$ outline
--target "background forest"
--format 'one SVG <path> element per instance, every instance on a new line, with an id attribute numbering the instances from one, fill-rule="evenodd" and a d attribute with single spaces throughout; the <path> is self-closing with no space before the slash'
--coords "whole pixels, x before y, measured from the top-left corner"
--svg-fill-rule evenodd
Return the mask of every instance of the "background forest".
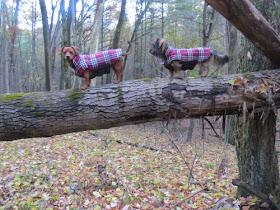
<path id="1" fill-rule="evenodd" d="M 79 47 L 82 54 L 92 53 L 111 48 L 120 48 L 127 49 L 127 41 L 131 41 L 133 45 L 133 55 L 129 56 L 125 68 L 124 80 L 143 78 L 166 77 L 168 72 L 161 67 L 159 60 L 148 53 L 151 42 L 160 37 L 166 38 L 172 46 L 179 48 L 187 48 L 207 45 L 213 50 L 223 54 L 228 50 L 229 28 L 226 21 L 216 12 L 202 1 L 184 0 L 156 1 L 145 0 L 137 1 L 116 1 L 112 0 L 102 1 L 65 1 L 39 1 L 21 0 L 13 1 L 1 0 L 1 52 L 0 63 L 1 67 L 0 76 L 0 93 L 28 92 L 79 87 L 80 79 L 70 76 L 71 69 L 66 67 L 60 56 L 57 52 L 60 47 L 73 45 Z M 97 80 L 97 84 L 111 83 L 112 76 L 105 75 Z M 46 66 L 44 44 L 47 40 L 48 63 Z M 48 37 L 44 42 L 43 34 L 43 21 L 47 24 L 45 29 Z M 42 16 L 40 5 L 46 6 L 47 13 Z M 192 76 L 198 76 L 198 71 L 188 72 Z M 222 71 L 216 73 L 221 74 Z"/>

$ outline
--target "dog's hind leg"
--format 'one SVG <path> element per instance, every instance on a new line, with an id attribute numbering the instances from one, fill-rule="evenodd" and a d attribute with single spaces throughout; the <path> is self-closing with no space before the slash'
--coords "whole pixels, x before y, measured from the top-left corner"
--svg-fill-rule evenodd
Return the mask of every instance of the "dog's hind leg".
<path id="1" fill-rule="evenodd" d="M 122 56 L 119 61 L 112 66 L 113 69 L 115 73 L 117 78 L 116 79 L 114 82 L 116 84 L 120 82 L 123 76 L 123 73 L 122 73 L 124 65 L 124 57 Z"/>
<path id="2" fill-rule="evenodd" d="M 90 80 L 90 70 L 86 69 L 83 73 L 83 76 L 85 80 L 85 85 L 81 87 L 81 89 L 85 89 L 90 86 L 91 81 Z"/>
<path id="3" fill-rule="evenodd" d="M 209 71 L 209 63 L 207 62 L 201 62 L 203 63 L 198 63 L 200 70 L 200 76 L 202 77 L 206 77 Z"/>

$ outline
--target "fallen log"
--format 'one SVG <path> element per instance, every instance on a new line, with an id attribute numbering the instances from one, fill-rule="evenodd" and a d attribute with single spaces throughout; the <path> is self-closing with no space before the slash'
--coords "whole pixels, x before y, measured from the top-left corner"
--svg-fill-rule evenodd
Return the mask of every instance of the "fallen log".
<path id="1" fill-rule="evenodd" d="M 92 87 L 86 90 L 70 90 L 51 92 L 19 93 L 5 95 L 0 95 L 0 141 L 37 137 L 46 137 L 61 134 L 96 129 L 103 129 L 132 124 L 136 124 L 154 121 L 163 121 L 173 118 L 197 117 L 201 116 L 242 113 L 244 111 L 263 112 L 268 109 L 278 109 L 280 104 L 279 86 L 280 82 L 280 69 L 253 73 L 236 74 L 217 77 L 175 79 L 171 80 L 167 78 L 157 79 L 148 79 L 129 81 L 123 82 L 119 84 L 111 84 L 100 87 Z"/>

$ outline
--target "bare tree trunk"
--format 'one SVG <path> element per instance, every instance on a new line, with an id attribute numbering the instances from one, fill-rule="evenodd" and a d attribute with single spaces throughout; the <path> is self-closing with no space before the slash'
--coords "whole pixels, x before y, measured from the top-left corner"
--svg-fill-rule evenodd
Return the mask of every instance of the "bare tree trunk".
<path id="1" fill-rule="evenodd" d="M 215 11 L 212 7 L 212 11 L 208 13 L 207 9 L 208 5 L 208 4 L 205 0 L 204 4 L 203 19 L 203 46 L 206 46 L 211 35 L 213 30 L 215 14 Z M 209 15 L 210 17 L 207 16 Z"/>
<path id="2" fill-rule="evenodd" d="M 230 59 L 230 61 L 228 65 L 228 74 L 230 74 L 237 73 L 236 62 L 237 59 L 232 59 L 237 56 L 238 42 L 238 33 L 236 28 L 231 24 L 230 24 L 227 20 L 225 24 L 226 26 L 227 41 L 228 51 L 228 55 Z M 225 138 L 227 142 L 233 145 L 235 145 L 235 141 L 237 132 L 236 121 L 237 123 L 237 117 L 235 116 L 226 116 Z"/>
<path id="3" fill-rule="evenodd" d="M 71 13 L 71 4 L 68 5 L 70 6 L 68 12 L 69 13 L 66 13 L 65 8 L 65 1 L 63 0 L 61 0 L 60 6 L 60 10 L 62 18 L 62 47 L 66 46 L 70 46 L 71 28 L 71 15 L 68 14 Z M 71 88 L 71 84 L 69 70 L 68 64 L 66 60 L 64 58 L 62 54 L 61 57 L 61 67 L 60 86 L 60 90 L 64 89 L 68 89 Z M 71 0 L 70 4 L 73 1 Z M 70 17 L 70 21 L 69 23 L 69 19 Z M 69 24 L 70 22 L 70 26 Z"/>
<path id="4" fill-rule="evenodd" d="M 95 15 L 92 30 L 92 37 L 90 45 L 90 53 L 96 53 L 98 50 L 100 38 L 100 34 L 102 25 L 102 21 L 104 9 L 105 0 L 97 0 L 96 12 Z"/>
<path id="5" fill-rule="evenodd" d="M 20 0 L 16 0 L 16 4 L 13 21 L 12 22 L 10 28 L 10 32 L 12 29 L 11 39 L 10 56 L 10 71 L 12 75 L 13 81 L 19 81 L 19 74 L 20 74 L 19 70 L 21 70 L 16 67 L 16 57 L 17 53 L 16 48 L 17 33 L 18 29 L 18 22 L 19 4 Z M 13 82 L 12 89 L 13 92 L 19 92 L 19 87 L 20 83 L 18 82 Z"/>
<path id="6" fill-rule="evenodd" d="M 3 35 L 2 43 L 3 47 L 3 55 L 1 59 L 3 60 L 4 72 L 4 79 L 5 93 L 10 93 L 9 75 L 9 67 L 8 62 L 9 64 L 8 55 L 8 44 L 10 44 L 6 41 L 9 40 L 7 35 L 7 31 L 6 27 L 8 24 L 8 14 L 5 14 L 5 11 L 7 11 L 6 2 L 7 1 L 3 0 L 1 5 L 1 9 L 4 15 L 3 16 L 3 21 L 2 25 Z"/>
<path id="7" fill-rule="evenodd" d="M 48 91 L 52 90 L 51 89 L 50 72 L 49 57 L 49 32 L 48 17 L 46 7 L 45 0 L 39 0 L 42 16 L 43 31 L 44 41 L 44 46 L 45 64 L 45 89 Z"/>
<path id="8" fill-rule="evenodd" d="M 32 44 L 31 63 L 31 73 L 29 74 L 33 74 L 33 78 L 39 78 L 39 74 L 40 76 L 38 69 L 39 71 L 38 66 L 36 48 L 36 32 L 37 14 L 37 5 L 36 1 L 33 1 L 32 6 L 32 41 L 31 46 Z M 36 91 L 35 89 L 30 86 L 29 91 L 32 92 Z M 29 85 L 31 82 L 32 81 L 29 81 Z"/>
<path id="9" fill-rule="evenodd" d="M 122 0 L 121 7 L 121 9 L 119 17 L 118 22 L 114 36 L 113 42 L 112 49 L 116 49 L 119 48 L 119 42 L 122 28 L 123 28 L 125 18 L 125 14 L 126 0 Z M 112 78 L 113 74 L 112 73 L 108 73 L 110 74 L 107 74 L 106 81 L 107 84 L 112 82 Z"/>

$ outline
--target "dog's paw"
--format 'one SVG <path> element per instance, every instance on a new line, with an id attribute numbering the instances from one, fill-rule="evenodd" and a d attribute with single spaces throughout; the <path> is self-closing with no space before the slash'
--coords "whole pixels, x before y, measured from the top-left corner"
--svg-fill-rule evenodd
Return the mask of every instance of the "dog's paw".
<path id="1" fill-rule="evenodd" d="M 84 86 L 82 86 L 81 89 L 83 90 L 87 89 L 88 86 L 86 85 Z"/>

